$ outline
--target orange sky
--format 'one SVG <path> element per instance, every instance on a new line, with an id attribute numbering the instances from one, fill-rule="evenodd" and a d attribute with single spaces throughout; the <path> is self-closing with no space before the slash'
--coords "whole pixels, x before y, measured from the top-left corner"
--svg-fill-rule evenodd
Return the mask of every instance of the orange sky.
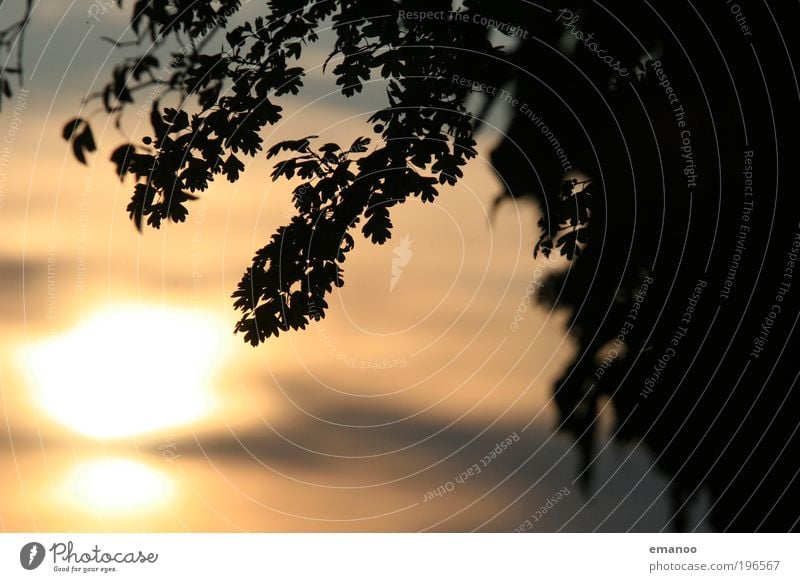
<path id="1" fill-rule="evenodd" d="M 511 530 L 560 488 L 573 485 L 576 462 L 570 439 L 553 431 L 555 416 L 549 390 L 573 348 L 563 326 L 565 315 L 527 306 L 525 291 L 537 267 L 531 255 L 536 233 L 533 208 L 505 205 L 492 228 L 484 210 L 499 188 L 484 159 L 469 166 L 464 181 L 427 207 L 415 199 L 393 212 L 395 239 L 376 247 L 361 237 L 345 268 L 346 287 L 334 294 L 328 318 L 302 333 L 289 334 L 254 350 L 230 333 L 236 317 L 230 296 L 253 253 L 286 218 L 289 188 L 269 182 L 270 163 L 256 159 L 237 184 L 217 183 L 190 207 L 189 221 L 139 235 L 124 212 L 133 185 L 115 179 L 107 156 L 122 141 L 144 135 L 135 114 L 125 119 L 124 136 L 98 114 L 91 117 L 100 151 L 83 167 L 72 156 L 59 131 L 77 111 L 88 84 L 107 79 L 107 50 L 79 7 L 65 10 L 50 3 L 38 10 L 28 58 L 35 70 L 11 149 L 0 216 L 3 326 L 0 335 L 0 402 L 6 435 L 0 439 L 0 528 L 7 530 L 420 530 Z M 577 494 L 565 498 L 558 513 L 541 522 L 543 531 L 566 523 L 570 530 L 628 527 L 625 515 L 645 516 L 639 527 L 652 529 L 665 520 L 666 502 L 647 506 L 664 485 L 639 451 L 614 474 L 627 451 L 605 451 L 599 477 L 611 479 L 589 508 Z M 384 90 L 379 82 L 367 95 L 350 102 L 337 97 L 285 100 L 286 118 L 266 142 L 318 133 L 323 141 L 349 142 L 368 131 L 364 121 Z M 158 429 L 110 438 L 86 437 L 101 416 L 118 413 L 113 400 L 131 397 L 126 375 L 154 360 L 153 374 L 169 365 L 190 369 L 195 357 L 214 358 L 214 365 L 196 385 L 141 390 L 145 413 L 132 406 L 121 429 L 150 426 L 154 416 L 165 421 Z M 159 343 L 135 327 L 136 314 L 165 310 L 213 323 L 213 352 L 177 344 L 172 361 L 147 349 Z M 520 442 L 463 485 L 433 502 L 424 495 L 474 465 L 512 432 L 521 435 Z M 135 317 L 123 338 L 105 337 L 89 324 L 105 308 Z M 411 256 L 391 290 L 395 249 L 403 236 L 411 239 Z M 130 512 L 114 508 L 134 493 L 113 479 L 121 473 L 152 497 L 129 499 Z M 641 475 L 647 495 L 634 494 L 610 521 L 602 521 Z M 193 400 L 207 393 L 215 404 L 189 420 L 169 410 L 193 410 Z M 318 72 L 308 81 L 312 95 L 325 95 L 336 87 Z M 122 363 L 102 380 L 80 368 L 105 369 L 97 359 Z M 29 354 L 44 353 L 54 367 L 44 379 Z M 71 356 L 67 362 L 39 349 L 49 341 Z M 11 117 L 6 109 L 0 117 L 0 140 L 10 129 Z M 114 29 L 122 20 L 109 16 L 101 30 Z M 112 399 L 103 406 L 90 401 L 94 393 Z M 120 498 L 107 499 L 108 488 L 120 488 Z M 518 330 L 511 328 L 515 313 L 523 313 Z M 62 85 L 60 79 L 70 56 L 74 58 Z M 73 407 L 70 394 L 88 401 Z M 160 334 L 182 333 L 164 325 Z M 483 152 L 495 138 L 487 134 Z"/>

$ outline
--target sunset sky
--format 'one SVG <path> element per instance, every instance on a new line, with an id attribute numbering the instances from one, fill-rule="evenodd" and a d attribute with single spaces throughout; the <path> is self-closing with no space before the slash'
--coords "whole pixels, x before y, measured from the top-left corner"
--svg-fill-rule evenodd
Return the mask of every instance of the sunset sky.
<path id="1" fill-rule="evenodd" d="M 525 298 L 530 281 L 557 267 L 531 255 L 537 236 L 535 208 L 508 202 L 491 225 L 485 212 L 500 187 L 484 157 L 467 167 L 464 180 L 428 206 L 415 199 L 393 211 L 394 239 L 377 247 L 359 235 L 344 272 L 346 286 L 334 293 L 326 319 L 253 349 L 232 333 L 237 316 L 230 297 L 253 254 L 288 217 L 290 185 L 269 180 L 272 162 L 259 155 L 235 185 L 219 180 L 191 206 L 188 222 L 138 234 L 124 210 L 134 186 L 115 177 L 109 153 L 121 143 L 141 140 L 150 127 L 134 105 L 118 131 L 96 101 L 82 106 L 82 99 L 102 87 L 120 53 L 100 37 L 122 35 L 128 15 L 113 9 L 96 20 L 88 14 L 93 2 L 38 3 L 27 38 L 25 86 L 0 112 L 0 148 L 7 146 L 7 164 L 0 165 L 2 246 L 0 250 L 0 412 L 0 528 L 7 531 L 418 531 L 512 531 L 564 487 L 570 493 L 536 523 L 537 529 L 579 531 L 660 528 L 667 520 L 666 480 L 652 465 L 652 459 L 636 445 L 603 448 L 591 501 L 578 490 L 574 442 L 557 431 L 551 388 L 574 348 L 564 327 L 565 314 L 534 306 Z M 364 94 L 348 101 L 337 94 L 334 80 L 320 71 L 331 38 L 326 34 L 305 61 L 311 69 L 301 96 L 281 99 L 286 118 L 263 136 L 267 144 L 308 135 L 346 144 L 370 132 L 365 120 L 384 100 L 384 80 L 376 79 Z M 78 115 L 90 119 L 99 145 L 86 166 L 77 162 L 60 134 L 65 122 Z M 482 470 L 445 494 L 426 501 L 426 495 L 477 464 Z M 484 465 L 480 462 L 512 434 L 519 438 Z M 499 135 L 489 128 L 480 137 L 484 155 Z M 0 19 L 10 18 L 18 3 L 5 2 Z M 500 125 L 506 117 L 499 111 L 490 118 Z"/>

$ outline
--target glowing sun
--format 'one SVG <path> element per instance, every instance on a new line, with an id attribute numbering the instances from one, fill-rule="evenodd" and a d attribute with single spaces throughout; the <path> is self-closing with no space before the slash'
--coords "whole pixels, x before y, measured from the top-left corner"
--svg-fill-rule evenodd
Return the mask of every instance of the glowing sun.
<path id="1" fill-rule="evenodd" d="M 215 404 L 210 385 L 212 373 L 220 361 L 226 329 L 211 317 L 202 313 L 174 309 L 134 306 L 115 306 L 98 312 L 67 333 L 24 348 L 22 357 L 33 382 L 34 399 L 39 407 L 53 419 L 82 434 L 99 438 L 113 438 L 146 433 L 195 421 L 210 413 Z"/>

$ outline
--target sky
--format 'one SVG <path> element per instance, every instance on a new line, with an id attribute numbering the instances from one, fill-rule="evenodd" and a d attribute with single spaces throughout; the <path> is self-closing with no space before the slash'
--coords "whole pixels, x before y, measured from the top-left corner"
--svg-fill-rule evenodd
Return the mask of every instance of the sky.
<path id="1" fill-rule="evenodd" d="M 14 531 L 511 531 L 529 519 L 536 531 L 653 530 L 667 522 L 666 481 L 640 447 L 615 444 L 601 447 L 595 488 L 585 493 L 577 485 L 577 455 L 571 438 L 559 432 L 550 390 L 574 348 L 565 327 L 566 314 L 536 306 L 527 293 L 545 273 L 562 267 L 532 257 L 537 215 L 532 205 L 506 203 L 492 225 L 486 211 L 500 187 L 485 156 L 500 134 L 490 129 L 481 137 L 480 156 L 466 171 L 465 179 L 427 206 L 414 199 L 393 211 L 394 239 L 378 247 L 359 236 L 345 268 L 346 287 L 333 294 L 329 316 L 300 333 L 287 334 L 254 349 L 231 333 L 237 317 L 230 296 L 253 254 L 288 217 L 290 186 L 269 181 L 270 161 L 254 158 L 237 184 L 217 182 L 191 206 L 188 222 L 138 234 L 124 211 L 133 183 L 116 179 L 108 155 L 118 144 L 143 137 L 149 128 L 133 107 L 118 130 L 95 103 L 81 101 L 104 85 L 119 54 L 101 36 L 117 37 L 125 30 L 126 16 L 113 8 L 101 15 L 97 2 L 37 3 L 25 45 L 25 86 L 0 114 L 0 137 L 8 147 L 0 209 L 0 307 L 3 325 L 0 329 L 0 530 Z M 281 101 L 286 118 L 263 135 L 267 143 L 313 134 L 346 144 L 369 132 L 366 117 L 383 103 L 383 80 L 374 80 L 362 96 L 349 100 L 337 95 L 334 80 L 320 69 L 327 52 L 320 46 L 307 53 L 309 72 L 304 93 Z M 90 119 L 99 146 L 86 165 L 76 162 L 60 133 L 64 123 L 77 115 Z M 0 18 L 6 19 L 15 2 L 4 3 Z M 601 418 L 605 435 L 612 420 L 608 412 Z M 502 126 L 502 112 L 491 118 Z"/>

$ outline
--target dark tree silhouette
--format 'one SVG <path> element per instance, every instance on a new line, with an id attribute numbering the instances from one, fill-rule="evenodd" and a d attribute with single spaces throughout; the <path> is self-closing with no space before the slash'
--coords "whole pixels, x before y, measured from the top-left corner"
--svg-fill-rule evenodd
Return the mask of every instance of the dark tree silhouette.
<path id="1" fill-rule="evenodd" d="M 711 492 L 711 524 L 725 531 L 789 531 L 799 527 L 797 351 L 798 283 L 794 278 L 800 238 L 800 212 L 793 176 L 799 90 L 792 56 L 797 45 L 787 27 L 800 12 L 796 3 L 770 1 L 758 4 L 676 1 L 490 2 L 486 0 L 270 0 L 262 16 L 240 25 L 229 24 L 240 6 L 238 0 L 138 2 L 133 3 L 132 27 L 145 54 L 120 61 L 100 98 L 109 114 L 120 116 L 136 96 L 154 85 L 181 98 L 179 108 L 152 104 L 152 136 L 112 152 L 121 179 L 130 174 L 136 182 L 128 211 L 137 228 L 185 220 L 191 204 L 219 175 L 234 183 L 245 169 L 247 158 L 262 155 L 277 159 L 271 179 L 291 181 L 296 215 L 257 252 L 232 297 L 242 315 L 235 329 L 252 345 L 325 316 L 328 294 L 344 283 L 344 265 L 360 234 L 378 245 L 392 237 L 391 209 L 413 197 L 428 203 L 462 178 L 462 167 L 476 155 L 475 132 L 488 108 L 504 105 L 513 117 L 506 136 L 491 156 L 507 197 L 530 197 L 542 208 L 541 237 L 534 253 L 558 253 L 572 260 L 570 268 L 548 280 L 547 301 L 571 312 L 570 329 L 581 349 L 554 389 L 562 424 L 580 443 L 587 496 L 592 494 L 593 436 L 599 409 L 608 401 L 617 415 L 616 438 L 645 442 L 671 480 L 675 529 L 687 528 L 686 505 L 702 487 Z M 324 23 L 332 23 L 336 39 L 329 59 L 330 73 L 344 96 L 353 96 L 371 78 L 385 78 L 387 105 L 369 119 L 373 138 L 354 136 L 352 144 L 321 143 L 314 135 L 276 144 L 263 144 L 262 130 L 281 121 L 280 97 L 302 91 L 304 71 L 298 60 Z M 80 161 L 95 148 L 89 123 L 78 118 L 67 124 L 65 134 Z M 173 57 L 169 79 L 158 79 L 165 45 L 176 37 L 185 50 Z M 216 31 L 225 32 L 224 50 L 210 53 L 207 41 Z"/>
<path id="2" fill-rule="evenodd" d="M 27 26 L 32 10 L 33 0 L 25 0 L 16 20 L 6 25 L 0 23 L 0 62 L 2 66 L 0 70 L 0 110 L 2 110 L 3 99 L 10 99 L 13 95 L 14 84 L 21 84 L 24 79 L 23 63 L 24 59 L 24 39 Z M 0 0 L 0 9 L 3 5 L 5 0 Z"/>

